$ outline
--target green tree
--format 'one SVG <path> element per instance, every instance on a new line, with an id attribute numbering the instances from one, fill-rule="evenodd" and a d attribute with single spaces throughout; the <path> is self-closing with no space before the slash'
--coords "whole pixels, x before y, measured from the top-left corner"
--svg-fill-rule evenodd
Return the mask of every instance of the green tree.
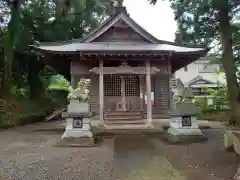
<path id="1" fill-rule="evenodd" d="M 39 41 L 43 42 L 56 41 L 63 41 L 71 39 L 81 38 L 98 25 L 109 13 L 109 9 L 114 1 L 102 0 L 97 1 L 95 0 L 79 1 L 75 0 L 70 2 L 66 0 L 61 1 L 53 0 L 48 1 L 44 0 L 21 1 L 21 7 L 17 9 L 17 13 L 15 12 L 17 8 L 13 8 L 10 0 L 0 0 L 0 5 L 1 9 L 4 9 L 4 13 L 11 17 L 10 21 L 7 23 L 7 34 L 12 33 L 10 37 L 14 37 L 14 44 L 6 46 L 4 51 L 4 55 L 8 54 L 9 58 L 5 58 L 5 66 L 4 71 L 6 71 L 4 81 L 2 81 L 4 85 L 2 90 L 10 88 L 10 79 L 15 86 L 30 86 L 30 97 L 32 98 L 39 97 L 43 89 L 40 75 L 43 76 L 42 70 L 46 73 L 48 68 L 46 68 L 42 57 L 36 56 L 34 52 L 31 52 L 28 45 Z M 4 43 L 9 42 L 5 37 Z M 11 31 L 11 29 L 16 29 L 19 31 Z M 47 73 L 48 74 L 56 74 L 56 72 L 52 73 Z M 16 25 L 12 28 L 11 24 Z M 13 21 L 19 23 L 10 23 Z M 15 13 L 15 16 L 10 15 Z M 48 78 L 45 74 L 45 78 Z M 11 42 L 13 42 L 11 38 Z"/>
<path id="2" fill-rule="evenodd" d="M 221 47 L 221 58 L 220 58 L 226 77 L 227 84 L 228 90 L 228 96 L 229 102 L 231 109 L 231 123 L 237 123 L 237 125 L 240 125 L 240 96 L 235 65 L 234 63 L 233 34 L 236 33 L 238 28 L 235 28 L 233 23 L 237 21 L 239 9 L 239 1 L 235 0 L 194 0 L 196 1 L 188 0 L 170 0 L 173 9 L 175 14 L 175 18 L 178 24 L 178 30 L 176 34 L 176 42 L 183 43 L 203 43 L 211 46 L 215 40 L 219 38 Z M 151 0 L 151 3 L 156 3 L 157 0 Z"/>
<path id="3" fill-rule="evenodd" d="M 14 0 L 12 1 L 8 0 L 4 0 L 6 1 L 2 1 L 1 4 L 6 5 L 10 8 L 10 19 L 8 24 L 6 33 L 4 35 L 4 43 L 3 41 L 4 47 L 4 61 L 3 66 L 4 64 L 3 72 L 3 76 L 1 90 L 1 96 L 5 96 L 8 94 L 10 87 L 11 76 L 12 60 L 14 55 L 13 51 L 15 46 L 19 28 L 20 22 L 20 7 L 23 1 L 21 0 Z"/>

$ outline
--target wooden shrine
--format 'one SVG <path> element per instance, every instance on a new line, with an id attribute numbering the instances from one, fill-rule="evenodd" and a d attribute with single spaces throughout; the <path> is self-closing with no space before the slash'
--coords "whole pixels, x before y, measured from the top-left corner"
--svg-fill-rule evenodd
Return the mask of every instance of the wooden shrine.
<path id="1" fill-rule="evenodd" d="M 95 116 L 94 118 L 100 120 L 102 124 L 121 120 L 128 121 L 145 120 L 146 124 L 151 124 L 153 119 L 168 118 L 168 114 L 172 101 L 172 96 L 170 84 L 171 76 L 174 72 L 205 55 L 208 51 L 208 48 L 200 47 L 182 46 L 176 43 L 159 40 L 150 34 L 133 20 L 127 13 L 125 8 L 122 9 L 110 17 L 97 28 L 84 38 L 58 43 L 41 43 L 39 47 L 35 47 L 37 51 L 42 53 L 47 59 L 48 64 L 55 68 L 58 72 L 70 79 L 73 87 L 80 78 L 87 78 L 91 80 L 91 84 L 89 98 L 90 110 Z"/>

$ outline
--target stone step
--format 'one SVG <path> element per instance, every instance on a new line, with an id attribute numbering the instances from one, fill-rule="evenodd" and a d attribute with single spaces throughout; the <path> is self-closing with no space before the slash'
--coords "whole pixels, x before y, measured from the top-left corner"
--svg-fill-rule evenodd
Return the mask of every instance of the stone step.
<path id="1" fill-rule="evenodd" d="M 147 123 L 143 120 L 126 120 L 112 121 L 105 120 L 106 124 L 111 125 L 116 125 L 120 124 L 118 125 L 125 124 L 143 124 Z"/>

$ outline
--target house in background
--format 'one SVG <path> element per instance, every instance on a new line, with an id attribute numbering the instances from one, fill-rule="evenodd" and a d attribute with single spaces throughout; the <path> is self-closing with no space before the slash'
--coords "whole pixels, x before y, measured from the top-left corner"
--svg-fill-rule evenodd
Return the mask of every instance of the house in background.
<path id="1" fill-rule="evenodd" d="M 226 85 L 225 77 L 225 73 L 221 72 L 219 72 L 219 65 L 210 63 L 210 60 L 207 60 L 205 57 L 194 62 L 175 72 L 175 78 L 179 78 L 183 83 L 185 87 L 191 87 L 194 97 L 211 97 L 207 91 L 206 93 L 206 88 L 211 88 L 215 89 Z"/>

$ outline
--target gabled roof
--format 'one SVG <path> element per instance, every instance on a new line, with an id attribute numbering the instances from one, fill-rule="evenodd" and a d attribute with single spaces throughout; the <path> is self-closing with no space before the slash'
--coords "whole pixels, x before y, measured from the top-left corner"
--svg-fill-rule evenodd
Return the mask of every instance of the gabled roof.
<path id="1" fill-rule="evenodd" d="M 101 35 L 105 32 L 120 20 L 122 20 L 137 33 L 148 41 L 152 43 L 158 43 L 159 41 L 158 39 L 153 36 L 143 28 L 139 25 L 128 15 L 125 7 L 122 7 L 119 13 L 118 13 L 114 16 L 109 17 L 108 19 L 93 31 L 90 34 L 84 38 L 83 42 L 91 42 L 95 39 Z"/>
<path id="2" fill-rule="evenodd" d="M 215 82 L 208 81 L 210 80 L 205 79 L 201 76 L 200 75 L 194 78 L 188 82 L 186 84 L 190 85 L 199 81 L 209 82 L 208 83 L 210 84 Z"/>
<path id="3" fill-rule="evenodd" d="M 162 59 L 162 55 L 166 53 L 166 54 L 171 56 L 170 61 L 172 68 L 172 73 L 179 69 L 194 61 L 203 56 L 207 53 L 209 49 L 205 47 L 201 46 L 196 47 L 184 45 L 177 44 L 177 43 L 160 40 L 153 36 L 149 33 L 143 28 L 134 21 L 127 13 L 125 8 L 121 8 L 121 11 L 118 11 L 117 14 L 111 16 L 97 28 L 84 38 L 80 39 L 75 39 L 68 41 L 63 42 L 47 43 L 40 43 L 37 45 L 31 45 L 36 49 L 52 57 L 51 61 L 53 66 L 58 66 L 60 61 L 53 60 L 55 56 L 70 55 L 74 56 L 74 54 L 79 55 L 101 55 L 105 56 L 109 55 L 110 57 L 113 55 L 134 55 L 132 56 L 139 55 L 152 55 L 155 57 L 159 57 L 159 60 Z M 124 39 L 119 40 L 114 42 L 110 40 L 109 41 L 101 40 L 101 35 L 109 32 L 113 29 L 119 27 L 119 24 L 121 28 L 124 26 L 133 30 L 135 34 L 139 35 L 141 39 L 140 41 L 128 41 Z M 65 58 L 62 62 L 61 68 L 68 72 L 65 73 L 69 75 L 70 61 L 65 60 L 71 58 Z"/>
<path id="4" fill-rule="evenodd" d="M 187 86 L 195 85 L 194 84 L 200 81 L 202 81 L 207 82 L 204 84 L 207 84 L 212 85 L 210 84 L 215 85 L 217 85 L 217 82 L 208 80 L 209 79 L 203 78 L 203 77 L 199 75 L 199 76 L 196 77 L 189 81 L 184 84 L 185 88 Z M 219 82 L 218 86 L 219 84 L 220 86 L 223 85 L 223 84 Z"/>

